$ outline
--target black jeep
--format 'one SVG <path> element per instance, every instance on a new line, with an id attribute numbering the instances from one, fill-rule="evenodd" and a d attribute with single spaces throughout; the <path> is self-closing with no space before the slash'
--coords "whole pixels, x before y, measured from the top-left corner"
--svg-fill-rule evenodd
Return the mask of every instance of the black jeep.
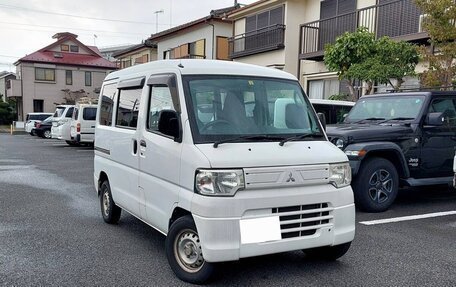
<path id="1" fill-rule="evenodd" d="M 349 158 L 353 176 L 352 185 L 357 206 L 364 211 L 373 212 L 379 212 L 387 210 L 394 201 L 401 186 L 416 186 L 442 184 L 451 184 L 453 173 L 453 160 L 456 143 L 456 92 L 433 92 L 416 92 L 381 94 L 371 95 L 361 97 L 347 116 L 342 124 L 327 127 L 327 133 L 330 141 L 345 152 Z"/>

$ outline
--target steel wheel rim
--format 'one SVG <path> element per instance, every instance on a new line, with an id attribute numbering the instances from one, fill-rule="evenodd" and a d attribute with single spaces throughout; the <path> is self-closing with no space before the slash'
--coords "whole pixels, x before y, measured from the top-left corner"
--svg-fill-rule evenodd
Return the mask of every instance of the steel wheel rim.
<path id="1" fill-rule="evenodd" d="M 392 193 L 393 189 L 393 180 L 391 174 L 387 170 L 383 169 L 379 169 L 372 174 L 369 180 L 369 189 L 368 191 L 370 199 L 379 204 L 381 204 L 387 201 Z"/>
<path id="2" fill-rule="evenodd" d="M 102 206 L 103 208 L 103 213 L 106 217 L 109 216 L 109 205 L 110 197 L 108 192 L 106 190 L 103 194 Z"/>
<path id="3" fill-rule="evenodd" d="M 203 266 L 205 262 L 202 254 L 202 250 L 198 234 L 194 231 L 190 229 L 186 229 L 179 232 L 174 241 L 174 255 L 177 261 L 181 268 L 190 273 L 195 273 L 199 271 Z"/>

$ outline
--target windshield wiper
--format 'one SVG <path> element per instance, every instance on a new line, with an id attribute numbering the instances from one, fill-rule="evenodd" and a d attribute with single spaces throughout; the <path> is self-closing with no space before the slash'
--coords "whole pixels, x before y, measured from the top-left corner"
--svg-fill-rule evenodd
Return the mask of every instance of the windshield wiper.
<path id="1" fill-rule="evenodd" d="M 309 137 L 321 137 L 324 135 L 320 133 L 305 133 L 307 134 L 303 134 L 294 136 L 287 138 L 284 139 L 280 141 L 279 145 L 282 146 L 287 142 L 290 141 L 295 141 L 303 139 Z"/>
<path id="2" fill-rule="evenodd" d="M 409 117 L 397 117 L 389 119 L 379 122 L 378 124 L 385 123 L 390 121 L 399 120 L 412 120 L 415 118 Z"/>
<path id="3" fill-rule="evenodd" d="M 380 120 L 385 120 L 385 118 L 370 117 L 370 118 L 361 119 L 361 120 L 354 122 L 352 123 L 356 124 L 361 123 L 365 121 L 369 121 Z"/>
<path id="4" fill-rule="evenodd" d="M 266 135 L 250 135 L 248 136 L 242 136 L 231 138 L 220 140 L 214 142 L 213 147 L 216 148 L 221 144 L 224 143 L 235 142 L 246 141 L 244 140 L 252 141 L 256 141 L 267 140 L 272 141 L 276 140 L 276 141 L 285 139 L 283 137 Z"/>

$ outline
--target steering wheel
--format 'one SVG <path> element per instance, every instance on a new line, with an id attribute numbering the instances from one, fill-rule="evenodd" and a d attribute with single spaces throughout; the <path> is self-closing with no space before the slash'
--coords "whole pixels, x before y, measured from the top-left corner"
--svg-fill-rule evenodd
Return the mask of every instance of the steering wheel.
<path id="1" fill-rule="evenodd" d="M 209 122 L 203 127 L 202 128 L 200 132 L 203 133 L 207 132 L 209 130 L 215 131 L 217 133 L 218 129 L 214 128 L 218 126 L 223 127 L 223 126 L 227 127 L 229 131 L 233 131 L 238 134 L 240 133 L 239 129 L 234 125 L 230 122 L 225 120 L 217 119 L 219 120 L 216 120 Z"/>

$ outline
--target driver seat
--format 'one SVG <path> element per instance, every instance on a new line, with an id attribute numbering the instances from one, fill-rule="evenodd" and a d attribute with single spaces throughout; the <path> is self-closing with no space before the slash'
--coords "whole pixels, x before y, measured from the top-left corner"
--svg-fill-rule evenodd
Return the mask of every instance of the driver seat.
<path id="1" fill-rule="evenodd" d="M 223 108 L 220 114 L 219 119 L 227 121 L 239 130 L 244 131 L 249 124 L 249 121 L 246 115 L 245 107 L 235 92 L 228 92 L 224 102 Z"/>

